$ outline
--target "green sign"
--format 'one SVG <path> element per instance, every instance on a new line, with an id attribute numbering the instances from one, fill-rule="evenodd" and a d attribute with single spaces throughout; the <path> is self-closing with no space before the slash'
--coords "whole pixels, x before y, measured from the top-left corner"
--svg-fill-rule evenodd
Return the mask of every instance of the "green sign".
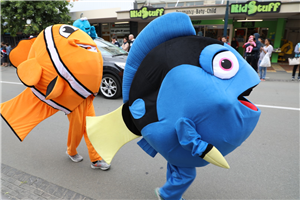
<path id="1" fill-rule="evenodd" d="M 164 8 L 154 8 L 142 7 L 141 9 L 131 10 L 130 11 L 130 18 L 138 18 L 147 19 L 149 17 L 158 17 L 163 15 L 164 13 Z"/>
<path id="2" fill-rule="evenodd" d="M 254 15 L 257 13 L 276 13 L 280 12 L 281 3 L 280 1 L 268 2 L 261 2 L 253 1 L 249 1 L 245 3 L 232 3 L 230 7 L 230 14 L 243 14 L 250 15 L 248 16 Z"/>

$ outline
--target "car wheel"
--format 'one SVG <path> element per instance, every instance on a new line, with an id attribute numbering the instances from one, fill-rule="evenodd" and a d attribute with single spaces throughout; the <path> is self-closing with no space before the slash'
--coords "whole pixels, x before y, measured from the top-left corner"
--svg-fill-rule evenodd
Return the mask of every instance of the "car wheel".
<path id="1" fill-rule="evenodd" d="M 100 91 L 104 97 L 110 99 L 114 99 L 120 97 L 121 93 L 121 86 L 117 78 L 110 74 L 104 74 L 102 80 L 100 88 Z"/>

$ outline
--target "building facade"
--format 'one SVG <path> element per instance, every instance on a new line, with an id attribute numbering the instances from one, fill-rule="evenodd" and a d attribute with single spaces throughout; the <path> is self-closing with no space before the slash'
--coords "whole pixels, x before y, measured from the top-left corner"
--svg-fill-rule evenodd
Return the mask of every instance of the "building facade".
<path id="1" fill-rule="evenodd" d="M 193 0 L 167 1 L 152 0 L 148 1 L 127 2 L 131 9 L 118 7 L 107 9 L 101 9 L 85 11 L 71 12 L 72 19 L 78 19 L 82 14 L 89 19 L 90 23 L 95 26 L 99 36 L 106 40 L 110 40 L 112 36 L 116 36 L 121 43 L 123 38 L 131 33 L 137 36 L 142 29 L 155 18 L 168 13 L 175 12 L 183 12 L 190 16 L 193 25 L 197 35 L 218 39 L 224 35 L 224 24 L 227 0 L 211 0 L 191 1 Z M 274 52 L 272 56 L 272 62 L 274 63 L 281 59 L 289 53 L 288 49 L 293 48 L 296 44 L 300 42 L 300 0 L 289 0 L 275 1 L 265 0 L 257 1 L 229 0 L 228 23 L 226 33 L 230 44 L 234 36 L 239 43 L 239 51 L 242 55 L 245 50 L 241 47 L 248 40 L 249 36 L 255 33 L 259 33 L 263 39 L 270 38 L 275 49 L 279 48 L 285 45 L 286 49 L 281 52 Z"/>

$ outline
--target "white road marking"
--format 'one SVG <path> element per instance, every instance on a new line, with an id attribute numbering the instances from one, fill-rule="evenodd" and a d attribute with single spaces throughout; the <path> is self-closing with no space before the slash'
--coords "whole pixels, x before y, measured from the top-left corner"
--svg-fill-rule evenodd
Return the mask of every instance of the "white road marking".
<path id="1" fill-rule="evenodd" d="M 259 107 L 271 108 L 280 109 L 289 110 L 293 110 L 300 111 L 300 108 L 285 107 L 279 106 L 274 106 L 266 105 L 254 104 Z M 14 82 L 0 81 L 0 83 L 14 84 L 18 84 L 23 85 L 22 83 Z"/>
<path id="2" fill-rule="evenodd" d="M 4 81 L 0 81 L 0 83 L 14 84 L 18 84 L 23 85 L 22 83 L 16 82 L 10 82 Z"/>
<path id="3" fill-rule="evenodd" d="M 289 110 L 293 110 L 300 111 L 300 108 L 285 107 L 277 106 L 264 105 L 254 104 L 259 107 L 271 108 L 280 109 Z"/>

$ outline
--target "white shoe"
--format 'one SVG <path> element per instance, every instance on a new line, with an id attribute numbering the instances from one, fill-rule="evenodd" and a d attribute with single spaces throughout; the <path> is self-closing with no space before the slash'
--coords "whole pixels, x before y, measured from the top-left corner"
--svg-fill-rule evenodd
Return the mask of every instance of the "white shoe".
<path id="1" fill-rule="evenodd" d="M 84 159 L 83 158 L 81 155 L 77 154 L 73 156 L 70 156 L 66 150 L 66 153 L 73 162 L 80 162 Z"/>

